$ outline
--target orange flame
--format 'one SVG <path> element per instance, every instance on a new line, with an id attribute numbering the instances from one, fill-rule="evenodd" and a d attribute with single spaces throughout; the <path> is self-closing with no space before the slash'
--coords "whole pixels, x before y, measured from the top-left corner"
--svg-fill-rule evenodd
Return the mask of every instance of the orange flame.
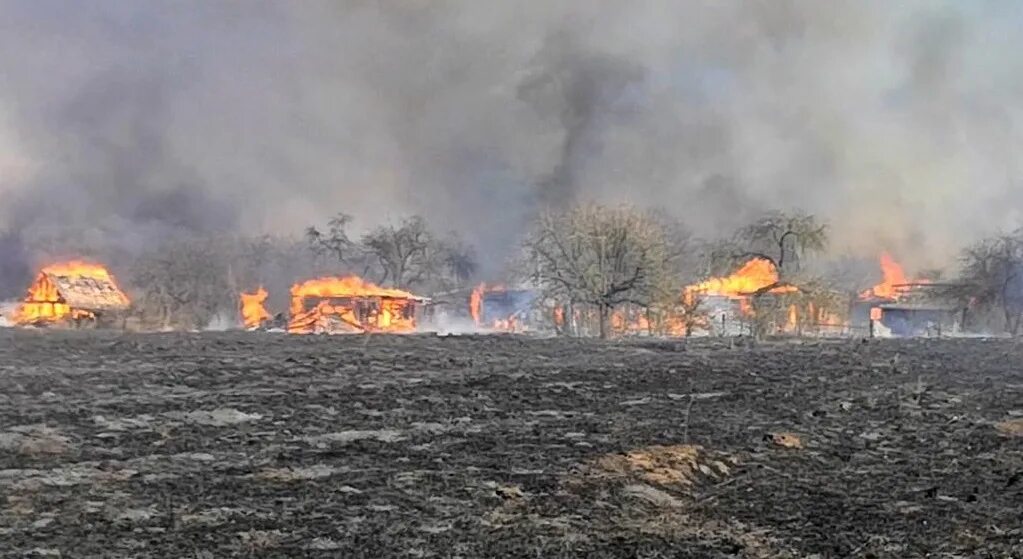
<path id="1" fill-rule="evenodd" d="M 481 323 L 482 319 L 482 301 L 486 287 L 485 283 L 481 283 L 474 288 L 470 294 L 469 307 L 471 316 L 477 328 Z"/>
<path id="2" fill-rule="evenodd" d="M 258 328 L 265 321 L 271 318 L 271 316 L 264 307 L 264 303 L 268 296 L 267 292 L 261 285 L 255 293 L 248 293 L 242 292 L 240 295 L 240 310 L 245 328 L 250 329 Z"/>
<path id="3" fill-rule="evenodd" d="M 411 293 L 399 289 L 383 288 L 356 276 L 316 278 L 294 285 L 291 290 L 291 315 L 287 331 L 294 333 L 308 333 L 341 329 L 357 332 L 375 331 L 398 332 L 410 332 L 416 329 L 414 314 L 415 304 L 422 300 Z"/>
<path id="4" fill-rule="evenodd" d="M 14 322 L 19 325 L 57 322 L 67 318 L 75 319 L 94 318 L 94 314 L 86 310 L 72 308 L 61 296 L 57 285 L 52 282 L 50 276 L 77 280 L 87 278 L 117 286 L 113 277 L 102 265 L 74 260 L 54 264 L 44 267 L 28 290 L 26 297 L 16 310 L 13 317 Z M 119 289 L 112 296 L 117 297 L 117 302 L 126 305 L 130 304 L 127 298 Z"/>
<path id="5" fill-rule="evenodd" d="M 698 294 L 722 296 L 739 299 L 744 299 L 750 295 L 779 282 L 779 276 L 775 267 L 770 261 L 760 258 L 755 258 L 750 260 L 730 276 L 711 278 L 701 283 L 689 286 L 685 290 L 686 301 L 691 301 L 693 294 Z M 770 290 L 771 293 L 785 293 L 798 291 L 794 286 L 786 285 L 781 285 Z"/>
<path id="6" fill-rule="evenodd" d="M 484 316 L 483 309 L 483 302 L 487 293 L 493 293 L 507 291 L 507 288 L 502 284 L 488 286 L 486 283 L 480 283 L 474 288 L 470 294 L 469 305 L 469 311 L 474 323 L 477 327 L 483 326 L 487 317 Z M 492 330 L 510 332 L 514 332 L 518 330 L 520 326 L 515 316 L 513 315 L 505 318 L 494 318 L 486 327 Z"/>
<path id="7" fill-rule="evenodd" d="M 880 256 L 880 264 L 882 272 L 882 281 L 873 287 L 864 291 L 860 295 L 860 299 L 870 299 L 874 298 L 895 299 L 899 297 L 901 293 L 899 286 L 911 283 L 907 278 L 901 265 L 887 252 L 882 252 Z"/>

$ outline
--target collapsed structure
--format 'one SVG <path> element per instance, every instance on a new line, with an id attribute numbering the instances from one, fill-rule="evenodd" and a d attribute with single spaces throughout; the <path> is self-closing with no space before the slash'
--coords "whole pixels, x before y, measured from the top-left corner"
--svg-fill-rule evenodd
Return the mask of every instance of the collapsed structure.
<path id="1" fill-rule="evenodd" d="M 126 294 L 118 287 L 114 278 L 102 265 L 78 261 L 69 261 L 44 267 L 37 276 L 23 301 L 16 309 L 13 318 L 15 325 L 52 326 L 111 325 L 129 309 L 130 301 Z"/>
<path id="2" fill-rule="evenodd" d="M 294 285 L 291 290 L 291 304 L 287 330 L 291 333 L 343 333 L 382 332 L 403 333 L 415 331 L 417 322 L 417 313 L 430 300 L 402 290 L 381 287 L 355 276 L 316 278 Z"/>

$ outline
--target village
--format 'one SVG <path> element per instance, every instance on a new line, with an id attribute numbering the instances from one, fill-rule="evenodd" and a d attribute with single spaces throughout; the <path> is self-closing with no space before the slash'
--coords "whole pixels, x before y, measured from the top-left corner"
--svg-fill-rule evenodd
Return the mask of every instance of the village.
<path id="1" fill-rule="evenodd" d="M 794 285 L 780 283 L 777 271 L 769 260 L 752 258 L 728 276 L 710 278 L 686 287 L 678 296 L 677 312 L 653 318 L 648 309 L 626 304 L 613 311 L 610 318 L 614 336 L 684 337 L 753 335 L 757 317 L 753 299 L 766 297 L 771 306 L 759 305 L 773 313 L 767 332 L 773 335 L 841 337 L 846 336 L 938 336 L 959 334 L 966 308 L 938 304 L 928 295 L 929 281 L 909 281 L 899 263 L 885 252 L 880 257 L 881 282 L 857 294 L 831 294 L 848 300 L 847 306 L 817 306 Z M 274 330 L 296 334 L 399 333 L 441 331 L 447 323 L 468 324 L 471 332 L 585 336 L 592 335 L 595 319 L 590 313 L 555 304 L 543 304 L 539 288 L 479 284 L 466 291 L 444 293 L 445 305 L 436 305 L 433 299 L 398 289 L 381 287 L 356 276 L 314 278 L 292 285 L 290 307 L 275 313 L 266 308 L 267 292 L 263 287 L 239 294 L 238 327 L 248 330 Z M 44 267 L 11 315 L 10 322 L 17 326 L 72 328 L 128 328 L 131 303 L 110 272 L 100 264 L 72 260 Z M 702 312 L 695 318 L 684 315 L 697 309 Z"/>
<path id="2" fill-rule="evenodd" d="M 475 0 L 0 0 L 0 559 L 1023 559 L 1023 95 L 1023 0 L 553 0 L 522 2 Z"/>

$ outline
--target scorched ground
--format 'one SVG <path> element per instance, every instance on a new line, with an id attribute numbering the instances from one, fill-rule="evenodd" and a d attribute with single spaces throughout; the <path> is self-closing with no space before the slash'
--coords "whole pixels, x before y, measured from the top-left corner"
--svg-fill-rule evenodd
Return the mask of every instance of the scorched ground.
<path id="1" fill-rule="evenodd" d="M 942 340 L 761 344 L 754 348 L 715 341 L 619 344 L 509 337 L 362 336 L 324 337 L 249 333 L 140 335 L 5 330 L 0 333 L 0 556 L 125 557 L 839 557 L 1008 557 L 1023 554 L 1023 372 L 1023 349 L 1010 341 Z"/>

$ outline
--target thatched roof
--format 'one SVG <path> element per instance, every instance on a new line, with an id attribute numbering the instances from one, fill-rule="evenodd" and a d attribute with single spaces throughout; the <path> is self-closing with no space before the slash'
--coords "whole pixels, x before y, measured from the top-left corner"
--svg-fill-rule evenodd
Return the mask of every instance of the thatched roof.
<path id="1" fill-rule="evenodd" d="M 60 297 L 72 308 L 90 311 L 119 311 L 126 310 L 130 304 L 128 297 L 110 278 L 77 275 L 68 276 L 44 272 L 41 275 L 55 286 Z"/>

